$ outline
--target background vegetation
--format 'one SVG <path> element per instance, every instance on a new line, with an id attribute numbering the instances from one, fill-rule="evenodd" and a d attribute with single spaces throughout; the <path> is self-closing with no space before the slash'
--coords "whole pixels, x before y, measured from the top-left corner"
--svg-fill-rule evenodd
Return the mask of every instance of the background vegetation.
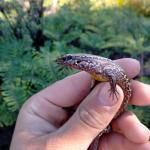
<path id="1" fill-rule="evenodd" d="M 21 106 L 30 96 L 52 83 L 74 72 L 72 70 L 58 66 L 54 61 L 57 56 L 67 53 L 90 53 L 114 59 L 125 57 L 130 57 L 138 59 L 141 63 L 141 72 L 138 79 L 146 83 L 150 83 L 150 4 L 148 0 L 138 0 L 128 1 L 118 0 L 114 1 L 108 0 L 85 0 L 78 0 L 74 1 L 64 0 L 57 1 L 55 6 L 52 0 L 51 3 L 47 0 L 30 1 L 30 4 L 27 0 L 25 1 L 4 0 L 0 2 L 0 125 L 1 127 L 13 125 L 15 123 L 17 115 Z M 150 127 L 150 107 L 139 108 L 137 107 L 132 107 L 131 109 L 136 112 L 138 116 L 144 124 Z"/>

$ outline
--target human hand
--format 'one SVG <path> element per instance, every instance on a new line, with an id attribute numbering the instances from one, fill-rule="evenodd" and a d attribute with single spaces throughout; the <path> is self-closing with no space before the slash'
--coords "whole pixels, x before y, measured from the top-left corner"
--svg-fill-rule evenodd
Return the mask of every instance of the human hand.
<path id="1" fill-rule="evenodd" d="M 92 142 L 95 137 L 106 127 L 115 115 L 121 104 L 123 100 L 123 93 L 120 87 L 117 86 L 118 93 L 119 91 L 118 99 L 111 99 L 109 92 L 109 88 L 110 88 L 108 83 L 100 83 L 90 92 L 93 81 L 91 77 L 87 72 L 81 72 L 76 74 L 59 81 L 43 90 L 33 96 L 25 103 L 20 111 L 17 121 L 11 145 L 10 150 L 87 150 L 89 146 Z M 100 138 L 100 141 L 98 150 L 109 150 L 107 149 L 116 150 L 150 150 L 150 143 L 148 140 L 150 135 L 150 131 L 141 123 L 139 121 L 133 113 L 129 112 L 122 113 L 122 115 L 112 122 L 112 125 L 114 132 L 107 134 Z M 132 82 L 133 95 L 130 104 L 143 106 L 144 105 L 150 105 L 150 86 L 134 80 Z M 132 59 L 121 59 L 116 61 L 119 64 L 123 67 L 129 77 L 132 78 L 138 74 L 140 69 L 139 63 Z M 72 107 L 77 108 L 75 112 L 71 117 L 68 112 L 68 107 Z"/>

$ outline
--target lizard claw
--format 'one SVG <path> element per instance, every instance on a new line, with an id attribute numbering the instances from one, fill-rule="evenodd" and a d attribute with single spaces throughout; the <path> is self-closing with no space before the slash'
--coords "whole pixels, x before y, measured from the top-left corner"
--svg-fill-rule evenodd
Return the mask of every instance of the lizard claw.
<path id="1" fill-rule="evenodd" d="M 115 78 L 112 78 L 110 82 L 110 87 L 111 87 L 109 91 L 110 91 L 110 96 L 113 97 L 114 100 L 114 95 L 118 100 L 118 95 L 119 93 L 116 88 L 116 82 Z"/>

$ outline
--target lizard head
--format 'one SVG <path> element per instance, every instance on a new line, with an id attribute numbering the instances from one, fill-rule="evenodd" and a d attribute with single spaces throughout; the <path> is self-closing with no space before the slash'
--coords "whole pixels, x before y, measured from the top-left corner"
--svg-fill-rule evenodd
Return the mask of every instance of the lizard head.
<path id="1" fill-rule="evenodd" d="M 65 55 L 57 59 L 56 62 L 59 64 L 70 67 L 75 69 L 82 70 L 89 72 L 90 72 L 95 68 L 95 64 L 96 62 L 94 58 L 93 60 L 94 55 L 89 55 L 85 54 L 87 55 L 81 54 L 69 54 Z"/>

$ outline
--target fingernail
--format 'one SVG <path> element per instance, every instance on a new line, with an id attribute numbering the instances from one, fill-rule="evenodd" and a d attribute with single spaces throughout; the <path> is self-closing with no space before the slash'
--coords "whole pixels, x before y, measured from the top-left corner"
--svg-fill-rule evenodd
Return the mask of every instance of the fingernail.
<path id="1" fill-rule="evenodd" d="M 109 83 L 105 83 L 102 85 L 101 83 L 100 87 L 101 86 L 99 89 L 99 97 L 98 95 L 99 99 L 100 105 L 105 106 L 111 106 L 115 105 L 120 97 L 120 94 L 117 94 L 117 98 L 115 94 L 114 96 L 112 92 L 111 94 L 110 88 L 110 84 Z M 118 86 L 117 88 L 118 92 L 121 93 L 119 92 L 123 90 L 119 90 Z"/>

